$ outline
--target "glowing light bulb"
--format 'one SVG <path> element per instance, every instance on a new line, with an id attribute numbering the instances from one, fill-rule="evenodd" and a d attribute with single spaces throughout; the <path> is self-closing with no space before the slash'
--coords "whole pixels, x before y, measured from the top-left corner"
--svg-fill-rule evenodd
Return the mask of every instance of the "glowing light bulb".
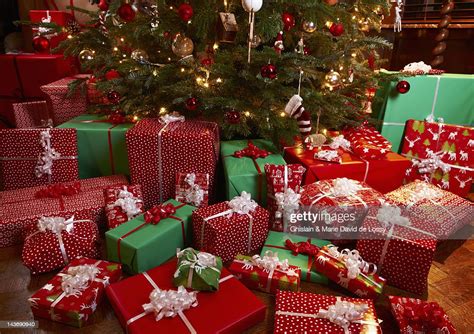
<path id="1" fill-rule="evenodd" d="M 186 71 L 184 70 L 186 69 L 182 68 L 180 70 L 182 73 Z"/>
<path id="2" fill-rule="evenodd" d="M 118 47 L 114 47 L 113 50 L 114 51 L 118 51 Z"/>
<path id="3" fill-rule="evenodd" d="M 218 43 L 214 43 L 213 48 L 215 50 L 217 50 L 219 47 Z"/>
<path id="4" fill-rule="evenodd" d="M 161 107 L 159 113 L 161 114 L 165 114 L 167 111 L 168 110 L 164 107 Z"/>
<path id="5" fill-rule="evenodd" d="M 222 83 L 222 79 L 221 78 L 217 78 L 216 81 L 218 83 Z"/>
<path id="6" fill-rule="evenodd" d="M 247 118 L 248 117 L 251 115 L 250 111 L 245 111 L 244 114 Z"/>
<path id="7" fill-rule="evenodd" d="M 286 115 L 286 113 L 285 112 L 281 112 L 280 115 L 280 117 L 285 117 Z"/>
<path id="8" fill-rule="evenodd" d="M 72 39 L 74 37 L 72 35 L 68 35 L 67 37 L 68 39 Z"/>

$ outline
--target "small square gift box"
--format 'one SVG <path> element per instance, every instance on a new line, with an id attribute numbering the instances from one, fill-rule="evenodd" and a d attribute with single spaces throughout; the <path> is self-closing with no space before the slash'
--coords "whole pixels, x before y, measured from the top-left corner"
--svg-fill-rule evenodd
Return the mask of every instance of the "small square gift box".
<path id="1" fill-rule="evenodd" d="M 244 191 L 240 196 L 236 196 L 232 200 L 201 208 L 193 212 L 192 218 L 193 226 L 193 233 L 194 247 L 202 251 L 205 251 L 220 257 L 224 262 L 233 260 L 237 254 L 249 254 L 261 248 L 268 234 L 269 220 L 269 214 L 267 210 L 261 207 L 252 199 L 250 194 Z"/>
<path id="2" fill-rule="evenodd" d="M 190 244 L 192 236 L 190 226 L 191 214 L 195 208 L 171 199 L 160 205 L 156 205 L 143 214 L 106 232 L 105 236 L 107 252 L 107 258 L 112 261 L 122 263 L 126 271 L 132 273 L 139 273 L 150 269 L 161 264 L 176 255 L 176 249 L 182 249 Z"/>
<path id="3" fill-rule="evenodd" d="M 29 268 L 32 274 L 48 272 L 64 267 L 73 259 L 80 256 L 95 258 L 99 258 L 99 237 L 97 225 L 92 221 L 88 219 L 78 219 L 80 215 L 87 216 L 87 211 L 77 216 L 69 216 L 69 218 L 59 217 L 42 217 L 39 219 L 36 227 L 32 228 L 25 240 L 22 252 L 22 260 L 25 266 Z"/>
<path id="4" fill-rule="evenodd" d="M 316 256 L 320 248 L 326 245 L 330 244 L 330 242 L 325 240 L 309 239 L 301 236 L 291 235 L 279 232 L 270 231 L 262 249 L 260 257 L 265 257 L 266 252 L 278 252 L 280 258 L 287 260 L 289 265 L 300 268 L 301 270 L 301 280 L 324 284 L 328 284 L 328 279 L 324 276 L 314 270 L 314 265 L 316 260 Z"/>
<path id="5" fill-rule="evenodd" d="M 0 130 L 0 171 L 0 184 L 3 190 L 9 190 L 61 182 L 66 182 L 78 180 L 79 176 L 77 158 L 78 154 L 76 140 L 76 131 L 72 129 L 47 129 L 6 129 Z"/>
<path id="6" fill-rule="evenodd" d="M 317 255 L 314 265 L 315 270 L 324 275 L 333 281 L 360 297 L 374 299 L 382 293 L 386 280 L 376 274 L 377 268 L 374 264 L 364 261 L 360 256 L 357 250 L 344 249 L 339 252 L 338 247 L 332 245 L 322 247 Z"/>
<path id="7" fill-rule="evenodd" d="M 30 305 L 34 316 L 44 318 L 78 327 L 82 327 L 90 321 L 92 315 L 103 298 L 106 286 L 119 280 L 122 272 L 120 264 L 105 261 L 86 258 L 73 259 L 68 266 L 55 276 L 45 285 L 28 299 Z"/>
<path id="8" fill-rule="evenodd" d="M 288 259 L 280 260 L 276 252 L 266 251 L 262 258 L 260 255 L 248 256 L 238 255 L 233 261 L 228 270 L 246 286 L 251 289 L 258 290 L 269 293 L 274 294 L 279 290 L 299 291 L 300 287 L 301 274 L 301 270 L 298 266 L 289 265 Z"/>
<path id="9" fill-rule="evenodd" d="M 355 128 L 351 128 L 344 131 L 344 135 L 351 143 L 352 151 L 360 157 L 367 160 L 375 160 L 384 159 L 388 153 L 392 151 L 392 144 L 386 139 L 373 127 L 368 125 L 365 121 L 361 126 Z"/>
<path id="10" fill-rule="evenodd" d="M 419 299 L 394 296 L 389 296 L 391 311 L 398 323 L 401 334 L 423 333 L 428 334 L 436 334 L 440 333 L 447 334 L 454 334 L 457 332 L 454 326 L 450 321 L 444 310 L 440 307 L 438 303 L 425 301 Z"/>
<path id="11" fill-rule="evenodd" d="M 275 334 L 297 333 L 318 334 L 323 333 L 346 334 L 369 333 L 380 334 L 382 333 L 372 300 L 364 299 L 341 297 L 300 292 L 278 291 L 276 297 L 274 329 Z"/>
<path id="12" fill-rule="evenodd" d="M 298 164 L 282 165 L 267 164 L 264 166 L 267 182 L 267 208 L 270 213 L 270 225 L 272 230 L 283 231 L 292 213 L 295 213 L 299 206 L 300 193 L 300 188 L 306 168 Z"/>
<path id="13" fill-rule="evenodd" d="M 144 212 L 144 205 L 142 199 L 141 187 L 138 185 L 124 185 L 122 186 L 111 186 L 104 189 L 105 209 L 109 229 L 112 229 L 136 217 Z"/>
<path id="14" fill-rule="evenodd" d="M 203 207 L 208 205 L 209 199 L 209 173 L 184 173 L 178 172 L 176 175 L 176 188 L 175 199 L 180 202 L 185 203 L 197 207 Z"/>
<path id="15" fill-rule="evenodd" d="M 413 216 L 408 218 L 407 213 L 398 207 L 385 203 L 382 207 L 371 209 L 361 227 L 361 232 L 356 247 L 360 254 L 365 260 L 376 264 L 378 273 L 387 280 L 387 284 L 418 294 L 423 294 L 427 286 L 427 279 L 437 245 L 437 239 L 435 235 L 423 229 L 425 225 L 424 221 Z"/>
<path id="16" fill-rule="evenodd" d="M 220 333 L 240 333 L 265 319 L 266 306 L 249 290 L 236 279 L 223 267 L 219 281 L 219 292 L 208 292 L 188 291 L 183 286 L 175 287 L 173 281 L 173 276 L 176 269 L 176 260 L 172 260 L 151 270 L 110 285 L 106 289 L 106 293 L 121 324 L 128 334 L 148 333 L 201 333 L 205 334 Z"/>

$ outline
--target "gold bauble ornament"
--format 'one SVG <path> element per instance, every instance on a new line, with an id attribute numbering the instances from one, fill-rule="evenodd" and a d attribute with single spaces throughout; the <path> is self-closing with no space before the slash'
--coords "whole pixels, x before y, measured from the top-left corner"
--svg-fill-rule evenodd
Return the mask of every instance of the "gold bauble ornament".
<path id="1" fill-rule="evenodd" d="M 340 85 L 341 83 L 341 76 L 338 72 L 331 70 L 330 72 L 326 74 L 325 79 L 325 86 L 331 89 L 336 87 Z"/>
<path id="2" fill-rule="evenodd" d="M 80 60 L 81 64 L 85 64 L 90 61 L 95 59 L 95 52 L 89 49 L 83 49 L 79 54 L 79 62 Z"/>
<path id="3" fill-rule="evenodd" d="M 262 40 L 260 36 L 256 34 L 253 38 L 250 45 L 251 45 L 252 48 L 256 48 L 259 47 L 262 42 Z"/>
<path id="4" fill-rule="evenodd" d="M 309 21 L 305 21 L 302 23 L 302 27 L 303 31 L 307 32 L 308 33 L 312 33 L 316 31 L 317 27 L 315 22 Z"/>
<path id="5" fill-rule="evenodd" d="M 181 58 L 183 58 L 189 56 L 193 53 L 194 47 L 193 41 L 189 38 L 181 34 L 177 34 L 172 44 L 172 50 L 174 54 Z"/>
<path id="6" fill-rule="evenodd" d="M 131 54 L 131 58 L 136 61 L 147 61 L 148 59 L 148 55 L 144 50 L 140 49 L 134 49 Z"/>

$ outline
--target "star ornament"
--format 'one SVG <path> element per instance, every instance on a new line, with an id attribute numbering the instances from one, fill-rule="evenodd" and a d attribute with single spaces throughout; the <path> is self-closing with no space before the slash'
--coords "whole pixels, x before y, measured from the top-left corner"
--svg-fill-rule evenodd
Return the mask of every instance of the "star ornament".
<path id="1" fill-rule="evenodd" d="M 48 291 L 51 291 L 54 287 L 54 285 L 47 283 L 49 284 L 44 285 L 42 289 L 44 289 Z"/>

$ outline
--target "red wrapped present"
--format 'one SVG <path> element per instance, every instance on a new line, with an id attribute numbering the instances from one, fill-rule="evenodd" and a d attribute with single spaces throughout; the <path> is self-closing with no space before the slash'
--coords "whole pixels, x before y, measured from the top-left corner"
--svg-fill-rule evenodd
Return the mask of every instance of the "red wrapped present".
<path id="1" fill-rule="evenodd" d="M 298 164 L 282 165 L 267 164 L 264 166 L 267 182 L 267 208 L 270 213 L 270 224 L 272 230 L 283 231 L 284 227 L 284 220 L 287 220 L 292 213 L 294 213 L 299 206 L 299 197 L 300 188 L 306 168 Z"/>
<path id="2" fill-rule="evenodd" d="M 73 259 L 80 256 L 92 258 L 99 258 L 99 234 L 97 225 L 91 219 L 80 219 L 72 215 L 65 215 L 65 217 L 41 217 L 38 221 L 36 227 L 31 228 L 25 240 L 22 252 L 22 260 L 25 266 L 29 268 L 32 274 L 48 272 L 64 267 Z"/>
<path id="3" fill-rule="evenodd" d="M 372 300 L 364 299 L 341 297 L 300 292 L 278 291 L 276 297 L 274 332 L 275 334 L 284 333 L 297 333 L 318 334 L 323 333 L 346 334 L 369 333 L 380 334 L 382 333 Z"/>
<path id="4" fill-rule="evenodd" d="M 274 294 L 279 290 L 299 291 L 301 280 L 301 268 L 288 264 L 288 259 L 282 260 L 278 259 L 278 254 L 271 251 L 266 251 L 263 257 L 256 255 L 252 257 L 239 255 L 233 261 L 229 268 L 230 272 L 246 286 L 251 289 L 258 290 L 269 293 Z"/>
<path id="5" fill-rule="evenodd" d="M 31 23 L 54 23 L 60 26 L 65 27 L 75 21 L 73 17 L 70 13 L 60 11 L 50 10 L 30 10 L 29 15 Z M 50 44 L 50 51 L 57 47 L 62 41 L 67 39 L 68 33 L 64 32 L 55 32 L 54 29 L 49 29 L 45 27 L 41 27 L 37 28 L 33 28 L 33 33 L 40 33 L 48 39 Z"/>
<path id="6" fill-rule="evenodd" d="M 380 275 L 386 279 L 388 284 L 418 294 L 423 294 L 427 286 L 427 279 L 437 245 L 437 240 L 435 235 L 423 229 L 426 225 L 424 221 L 415 217 L 408 218 L 405 211 L 398 207 L 386 203 L 380 208 L 374 208 L 370 210 L 362 226 L 356 248 L 365 260 L 376 264 Z"/>
<path id="7" fill-rule="evenodd" d="M 3 186 L 3 190 L 9 190 L 53 183 L 73 181 L 79 179 L 78 170 L 76 134 L 76 130 L 72 129 L 51 129 L 8 129 L 0 130 L 0 171 L 0 182 Z"/>
<path id="8" fill-rule="evenodd" d="M 250 194 L 243 192 L 241 196 L 237 196 L 232 200 L 201 208 L 193 212 L 192 216 L 193 228 L 193 237 L 195 248 L 215 255 L 221 257 L 224 262 L 233 260 L 237 254 L 249 254 L 258 250 L 262 247 L 268 234 L 269 216 L 268 211 L 258 205 L 255 201 L 250 198 Z"/>
<path id="9" fill-rule="evenodd" d="M 13 111 L 15 122 L 17 128 L 29 128 L 48 127 L 52 127 L 54 126 L 52 118 L 52 114 L 51 116 L 46 101 L 32 101 L 30 102 L 13 103 Z"/>
<path id="10" fill-rule="evenodd" d="M 185 121 L 183 116 L 166 115 L 158 119 L 144 119 L 126 133 L 126 138 L 131 179 L 132 183 L 141 185 L 146 209 L 174 197 L 176 172 L 191 173 L 209 173 L 209 196 L 212 200 L 213 192 L 214 178 L 219 151 L 219 137 L 217 124 L 208 122 L 192 121 Z"/>
<path id="11" fill-rule="evenodd" d="M 44 318 L 74 326 L 81 327 L 88 323 L 104 295 L 105 288 L 108 284 L 113 283 L 119 280 L 122 274 L 121 265 L 107 261 L 92 259 L 81 257 L 72 260 L 66 268 L 56 275 L 45 285 L 28 299 L 32 312 L 35 317 Z"/>
<path id="12" fill-rule="evenodd" d="M 109 229 L 112 229 L 136 217 L 144 212 L 141 189 L 140 185 L 124 185 L 120 186 L 111 186 L 104 189 L 105 208 Z"/>
<path id="13" fill-rule="evenodd" d="M 219 291 L 211 293 L 193 291 L 189 292 L 182 286 L 176 290 L 173 283 L 173 276 L 176 269 L 176 259 L 151 270 L 110 285 L 106 289 L 107 295 L 122 326 L 129 334 L 142 333 L 201 333 L 205 334 L 218 333 L 240 333 L 265 319 L 266 306 L 226 270 L 222 268 Z"/>
<path id="14" fill-rule="evenodd" d="M 412 120 L 408 120 L 405 129 L 405 133 L 402 150 L 402 154 L 411 160 L 412 166 L 406 170 L 406 181 L 412 181 L 416 179 L 421 179 L 465 198 L 470 191 L 472 182 L 474 178 L 474 128 L 430 122 Z"/>
<path id="15" fill-rule="evenodd" d="M 318 253 L 314 265 L 315 270 L 323 274 L 327 277 L 360 297 L 365 298 L 375 299 L 382 293 L 385 283 L 385 279 L 376 274 L 377 268 L 374 264 L 364 261 L 360 256 L 358 251 L 346 249 L 340 251 L 333 245 L 323 246 Z"/>
<path id="16" fill-rule="evenodd" d="M 413 298 L 409 298 L 396 296 L 389 296 L 389 299 L 392 313 L 397 320 L 401 334 L 423 333 L 426 334 L 437 334 L 441 333 L 446 334 L 455 334 L 456 330 L 454 326 L 450 321 L 444 310 L 440 307 L 438 303 L 425 301 Z"/>
<path id="17" fill-rule="evenodd" d="M 179 202 L 189 204 L 196 207 L 203 207 L 208 205 L 209 198 L 209 174 L 205 173 L 185 173 L 178 172 L 176 175 L 176 186 L 175 199 Z"/>
<path id="18" fill-rule="evenodd" d="M 19 77 L 17 72 L 16 55 L 14 54 L 0 54 L 0 73 L 2 73 L 2 80 L 0 80 L 0 96 L 5 97 L 17 97 L 17 98 L 22 96 L 22 85 Z"/>
<path id="19" fill-rule="evenodd" d="M 90 214 L 90 218 L 98 224 L 105 220 L 104 213 L 104 200 L 103 189 L 109 186 L 116 186 L 128 184 L 127 179 L 123 176 L 118 175 L 114 176 L 102 177 L 82 180 L 73 183 L 59 184 L 55 184 L 48 186 L 40 186 L 0 192 L 0 247 L 5 247 L 20 243 L 24 240 L 26 229 L 31 226 L 35 226 L 38 220 L 42 216 L 64 216 L 69 213 L 74 214 L 78 217 L 77 212 L 85 210 Z"/>
<path id="20" fill-rule="evenodd" d="M 369 160 L 375 160 L 384 159 L 391 150 L 393 145 L 386 139 L 374 128 L 365 123 L 358 127 L 348 129 L 343 132 L 345 137 L 350 141 L 351 147 L 355 154 L 364 159 Z"/>

